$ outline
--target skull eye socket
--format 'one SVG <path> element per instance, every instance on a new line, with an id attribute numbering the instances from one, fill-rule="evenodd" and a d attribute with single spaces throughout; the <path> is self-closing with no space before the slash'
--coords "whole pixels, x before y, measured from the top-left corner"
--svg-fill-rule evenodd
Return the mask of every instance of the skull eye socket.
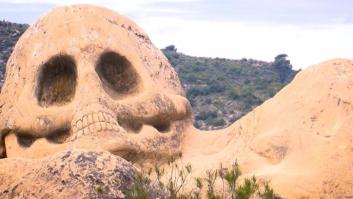
<path id="1" fill-rule="evenodd" d="M 38 85 L 36 91 L 36 96 L 38 101 L 41 106 L 57 105 L 61 105 L 70 102 L 74 96 L 76 87 L 77 75 L 77 71 L 75 62 L 73 58 L 68 55 L 61 54 L 53 57 L 48 60 L 43 66 L 40 72 L 39 76 Z"/>
<path id="2" fill-rule="evenodd" d="M 107 93 L 114 97 L 135 92 L 138 88 L 138 86 L 140 79 L 136 71 L 129 61 L 123 56 L 111 51 L 103 53 L 100 57 L 96 65 L 95 69 L 99 77 L 103 83 L 103 87 Z"/>

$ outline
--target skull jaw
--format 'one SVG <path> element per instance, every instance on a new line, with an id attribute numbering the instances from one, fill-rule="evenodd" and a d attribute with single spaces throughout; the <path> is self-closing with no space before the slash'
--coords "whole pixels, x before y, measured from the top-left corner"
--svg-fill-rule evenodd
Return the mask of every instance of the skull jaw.
<path id="1" fill-rule="evenodd" d="M 73 119 L 70 127 L 65 123 L 54 131 L 48 132 L 43 129 L 40 133 L 22 130 L 21 125 L 8 132 L 4 139 L 6 153 L 6 157 L 41 158 L 64 150 L 77 148 L 80 149 L 103 150 L 108 151 L 129 161 L 134 163 L 145 164 L 146 162 L 155 163 L 167 162 L 171 156 L 175 156 L 181 153 L 181 144 L 183 135 L 187 128 L 192 127 L 192 117 L 190 104 L 183 97 L 175 96 L 162 98 L 157 96 L 156 100 L 152 98 L 151 102 L 144 105 L 148 107 L 158 102 L 163 104 L 160 107 L 169 107 L 163 105 L 173 104 L 172 108 L 168 109 L 163 108 L 156 111 L 152 109 L 151 113 L 146 113 L 149 117 L 143 118 L 139 112 L 129 114 L 133 117 L 128 117 L 126 121 L 118 119 L 125 117 L 116 118 L 115 112 L 110 112 L 104 115 L 103 120 L 94 116 L 98 109 L 106 111 L 111 109 L 104 107 L 92 107 L 84 109 L 86 112 L 83 111 L 79 112 L 78 117 Z M 129 115 L 120 110 L 116 112 L 124 116 Z M 139 129 L 134 128 L 135 124 L 139 124 Z M 78 121 L 84 121 L 80 125 Z M 169 99 L 173 100 L 168 102 Z"/>
<path id="2" fill-rule="evenodd" d="M 45 138 L 37 138 L 28 146 L 24 146 L 18 135 L 14 132 L 9 132 L 4 138 L 6 157 L 16 157 L 36 159 L 41 158 L 69 149 L 79 149 L 104 150 L 121 157 L 130 162 L 140 164 L 160 162 L 168 161 L 171 156 L 175 156 L 181 154 L 180 140 L 181 136 L 175 136 L 177 132 L 169 132 L 162 134 L 156 129 L 149 125 L 143 125 L 141 131 L 137 134 L 129 133 L 121 129 L 118 131 L 101 131 L 94 134 L 77 137 L 72 141 L 72 134 L 68 142 L 58 143 L 54 143 Z M 180 126 L 173 124 L 170 131 L 176 131 Z"/>
<path id="3" fill-rule="evenodd" d="M 33 159 L 42 158 L 67 149 L 74 148 L 81 149 L 102 150 L 102 149 L 113 153 L 118 155 L 121 154 L 125 154 L 128 152 L 136 151 L 136 148 L 139 148 L 138 145 L 134 144 L 129 140 L 123 140 L 115 135 L 115 137 L 109 136 L 102 138 L 99 139 L 95 136 L 87 136 L 76 139 L 75 141 L 58 144 L 57 143 L 53 143 L 44 138 L 39 138 L 34 141 L 30 146 L 23 146 L 23 144 L 20 144 L 19 138 L 15 133 L 10 133 L 4 137 L 6 156 L 8 158 L 14 157 L 29 158 Z M 103 134 L 105 132 L 99 132 Z"/>

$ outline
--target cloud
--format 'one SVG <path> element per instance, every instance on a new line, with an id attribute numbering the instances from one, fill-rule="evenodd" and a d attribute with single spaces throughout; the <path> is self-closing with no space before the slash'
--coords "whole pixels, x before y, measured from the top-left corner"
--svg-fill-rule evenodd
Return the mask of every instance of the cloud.
<path id="1" fill-rule="evenodd" d="M 175 44 L 179 51 L 190 55 L 214 57 L 237 58 L 253 58 L 263 60 L 272 61 L 275 56 L 281 53 L 287 53 L 295 68 L 303 68 L 319 62 L 337 57 L 348 58 L 353 58 L 353 40 L 350 38 L 353 33 L 353 25 L 323 25 L 314 27 L 287 25 L 263 25 L 241 22 L 217 22 L 195 21 L 187 21 L 176 18 L 173 19 L 152 18 L 143 20 L 139 23 L 151 37 L 152 41 L 159 47 L 164 47 L 170 44 Z"/>
<path id="2" fill-rule="evenodd" d="M 185 2 L 154 2 L 147 4 L 151 7 L 170 8 L 188 11 L 189 15 L 179 15 L 182 18 L 212 21 L 240 21 L 260 23 L 283 24 L 281 23 L 292 24 L 313 24 L 342 23 L 353 22 L 352 18 L 353 14 L 353 2 L 346 0 L 338 0 L 334 2 L 327 0 L 298 0 L 294 1 L 276 0 L 266 0 L 262 1 L 254 0 L 220 0 L 216 1 L 212 0 L 201 0 L 203 1 Z"/>
<path id="3" fill-rule="evenodd" d="M 134 19 L 148 17 L 156 15 L 166 15 L 175 14 L 180 13 L 178 14 L 185 13 L 181 10 L 178 10 L 178 8 L 168 8 L 154 7 L 148 6 L 157 3 L 186 3 L 195 2 L 199 0 L 128 0 L 130 1 L 122 0 L 78 0 L 74 1 L 70 0 L 0 0 L 0 17 L 4 18 L 15 19 L 15 22 L 21 22 L 17 19 L 24 19 L 23 23 L 30 23 L 34 22 L 37 17 L 42 14 L 49 9 L 53 8 L 57 6 L 77 4 L 91 4 L 103 6 L 117 11 Z M 20 9 L 22 17 L 17 14 L 10 17 L 11 13 L 18 13 Z M 28 17 L 27 21 L 25 17 Z"/>
<path id="4" fill-rule="evenodd" d="M 7 20 L 12 22 L 23 23 L 31 23 L 35 21 L 38 17 L 53 7 L 55 6 L 51 4 L 46 4 L 26 3 L 17 4 L 9 3 L 0 3 L 0 20 Z"/>
<path id="5" fill-rule="evenodd" d="M 89 0 L 79 0 L 74 3 L 89 3 L 104 6 L 117 11 L 131 18 L 145 30 L 157 47 L 162 48 L 173 43 L 182 52 L 190 55 L 201 56 L 235 58 L 251 58 L 272 61 L 275 56 L 281 53 L 287 53 L 295 68 L 302 68 L 335 57 L 342 57 L 353 58 L 353 41 L 351 37 L 353 33 L 353 1 L 347 0 L 309 0 L 286 1 L 280 0 L 266 0 L 262 1 L 254 0 L 220 0 L 216 1 L 208 0 L 131 0 L 127 1 Z M 49 9 L 58 5 L 66 5 L 73 4 L 71 0 L 54 1 L 50 0 L 12 0 L 10 4 L 8 0 L 0 0 L 0 18 L 22 23 L 33 23 L 37 17 Z"/>

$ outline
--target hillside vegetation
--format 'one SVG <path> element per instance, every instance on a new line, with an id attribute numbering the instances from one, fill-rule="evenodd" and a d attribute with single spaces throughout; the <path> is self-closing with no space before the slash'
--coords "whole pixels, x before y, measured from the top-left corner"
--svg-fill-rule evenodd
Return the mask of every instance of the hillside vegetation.
<path id="1" fill-rule="evenodd" d="M 6 63 L 18 39 L 22 34 L 28 27 L 28 25 L 24 24 L 20 24 L 12 23 L 4 21 L 0 21 L 0 90 L 3 84 L 5 68 Z"/>
<path id="2" fill-rule="evenodd" d="M 287 58 L 287 55 L 283 54 L 276 56 L 274 62 L 267 62 L 250 59 L 233 60 L 229 59 L 219 58 L 193 57 L 178 52 L 174 45 L 161 49 L 177 72 L 187 93 L 187 96 L 192 105 L 195 116 L 195 126 L 202 129 L 217 129 L 227 126 L 262 103 L 276 94 L 280 89 L 291 81 L 298 71 L 292 70 L 292 66 Z"/>
<path id="3" fill-rule="evenodd" d="M 277 93 L 280 89 L 291 81 L 297 72 L 293 70 L 286 54 L 281 54 L 275 57 L 274 62 L 267 62 L 250 59 L 235 60 L 220 58 L 212 58 L 188 56 L 182 53 L 178 52 L 174 45 L 161 49 L 176 70 L 187 93 L 187 96 L 192 105 L 195 116 L 195 126 L 202 129 L 217 129 L 227 126 L 257 106 Z M 12 23 L 4 21 L 0 21 L 0 90 L 4 80 L 5 65 L 12 51 L 15 44 L 20 36 L 28 27 L 28 25 Z"/>

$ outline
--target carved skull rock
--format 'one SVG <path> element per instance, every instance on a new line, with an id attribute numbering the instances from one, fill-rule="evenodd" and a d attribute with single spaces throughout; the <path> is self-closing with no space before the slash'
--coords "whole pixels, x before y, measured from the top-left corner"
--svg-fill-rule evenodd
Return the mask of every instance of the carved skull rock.
<path id="1" fill-rule="evenodd" d="M 18 42 L 7 64 L 6 79 L 0 98 L 0 131 L 1 143 L 0 150 L 5 158 L 15 156 L 37 158 L 72 147 L 94 149 L 103 149 L 133 161 L 159 155 L 171 155 L 179 153 L 182 134 L 192 123 L 192 118 L 190 105 L 186 98 L 177 75 L 161 52 L 155 48 L 146 34 L 135 24 L 128 19 L 110 10 L 90 5 L 78 5 L 74 6 L 56 8 L 41 18 L 25 32 Z"/>

